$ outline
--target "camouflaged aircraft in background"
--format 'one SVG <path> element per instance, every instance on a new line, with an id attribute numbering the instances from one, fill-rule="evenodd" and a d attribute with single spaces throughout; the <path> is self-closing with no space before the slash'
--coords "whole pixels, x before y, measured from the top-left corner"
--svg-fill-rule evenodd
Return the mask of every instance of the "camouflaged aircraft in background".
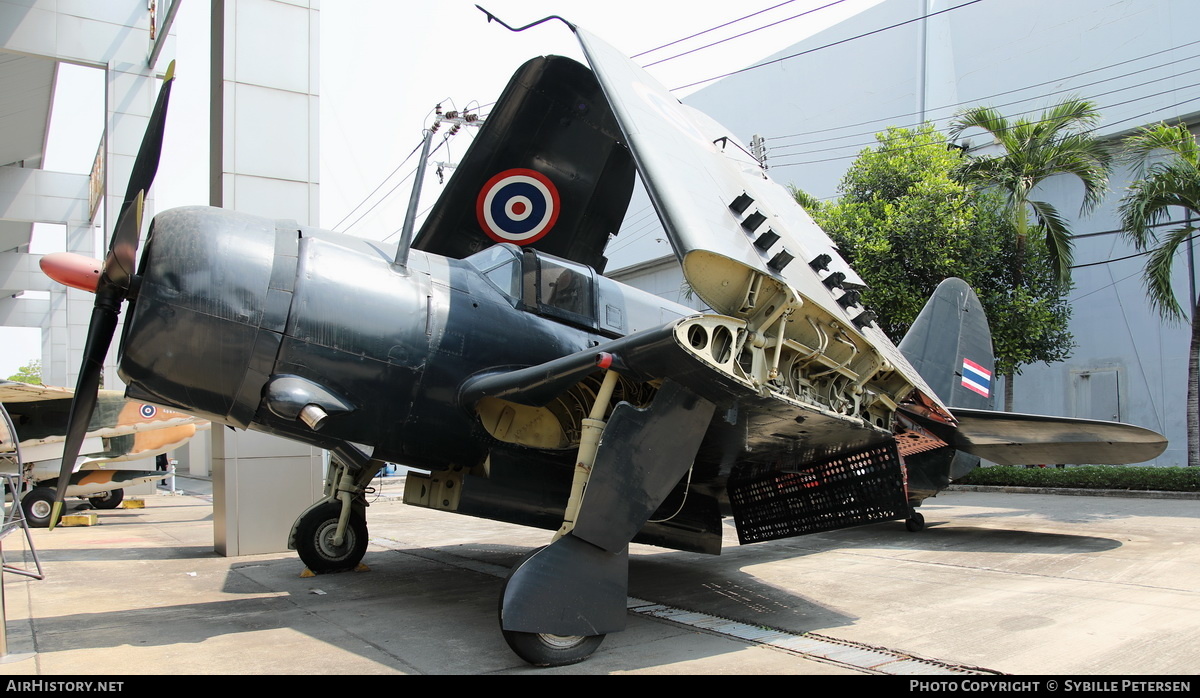
<path id="1" fill-rule="evenodd" d="M 116 464 L 145 459 L 173 450 L 184 444 L 199 431 L 208 428 L 207 421 L 173 410 L 125 399 L 121 391 L 101 391 L 65 496 L 86 498 L 97 509 L 113 509 L 123 500 L 123 488 L 167 477 L 170 471 L 119 468 Z M 0 454 L 7 454 L 0 471 L 16 472 L 19 466 L 23 479 L 34 486 L 22 496 L 22 505 L 30 525 L 43 528 L 48 524 L 66 437 L 67 420 L 74 391 L 64 388 L 0 380 L 0 400 L 12 421 L 0 420 Z"/>

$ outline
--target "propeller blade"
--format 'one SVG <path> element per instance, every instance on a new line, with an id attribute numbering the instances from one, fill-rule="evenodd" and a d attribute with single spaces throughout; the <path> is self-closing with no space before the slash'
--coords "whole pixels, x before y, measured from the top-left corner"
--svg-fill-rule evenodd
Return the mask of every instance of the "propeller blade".
<path id="1" fill-rule="evenodd" d="M 118 215 L 118 220 L 123 217 L 126 211 L 132 204 L 139 191 L 144 192 L 149 190 L 154 180 L 160 159 L 162 142 L 165 129 L 165 121 L 171 88 L 174 78 L 175 61 L 171 61 L 168 67 L 155 105 L 153 109 L 131 173 L 124 199 Z"/>
<path id="2" fill-rule="evenodd" d="M 63 456 L 49 528 L 53 529 L 59 519 L 67 487 L 98 399 L 98 390 L 103 369 L 103 364 L 116 327 L 121 299 L 120 289 L 116 287 L 98 290 L 85 346 L 82 366 L 69 412 Z"/>
<path id="3" fill-rule="evenodd" d="M 144 205 L 144 197 L 153 183 L 159 163 L 171 88 L 174 78 L 174 60 L 169 65 L 155 105 L 153 109 L 130 176 L 125 195 L 110 242 L 109 252 L 105 262 L 105 274 L 114 282 L 128 289 L 128 279 L 134 272 L 141 229 L 141 210 Z M 130 215 L 136 209 L 136 215 Z"/>
<path id="4" fill-rule="evenodd" d="M 114 230 L 110 244 L 110 248 L 104 262 L 103 277 L 101 284 L 112 284 L 127 292 L 134 272 L 144 208 L 144 191 L 138 191 L 132 205 L 125 209 Z"/>
<path id="5" fill-rule="evenodd" d="M 141 228 L 145 193 L 152 185 L 159 163 L 170 91 L 174 76 L 174 61 L 168 67 L 135 161 L 101 274 L 95 290 L 96 298 L 86 340 L 81 368 L 68 418 L 66 438 L 49 528 L 53 529 L 59 520 L 71 475 L 98 400 L 98 393 L 103 371 L 103 364 L 114 336 L 122 303 L 125 298 L 134 269 Z"/>

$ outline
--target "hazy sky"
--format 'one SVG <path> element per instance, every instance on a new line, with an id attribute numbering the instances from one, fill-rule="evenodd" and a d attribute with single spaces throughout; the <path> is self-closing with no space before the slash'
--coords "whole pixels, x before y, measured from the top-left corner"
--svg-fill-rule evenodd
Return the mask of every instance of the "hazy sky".
<path id="1" fill-rule="evenodd" d="M 321 226 L 378 240 L 400 228 L 412 180 L 400 181 L 414 169 L 415 158 L 388 178 L 418 143 L 436 103 L 465 110 L 470 104 L 486 105 L 494 101 L 513 72 L 529 57 L 553 53 L 583 60 L 573 33 L 557 21 L 514 34 L 487 20 L 471 0 L 440 0 L 424 3 L 390 0 L 339 0 L 321 4 L 320 89 Z M 583 27 L 632 56 L 756 12 L 761 14 L 638 58 L 644 65 L 778 21 L 777 25 L 648 68 L 666 87 L 676 87 L 751 64 L 882 0 L 759 0 L 741 5 L 711 0 L 607 0 L 603 2 L 572 0 L 486 0 L 479 3 L 508 23 L 518 27 L 554 13 Z M 154 191 L 157 209 L 207 202 L 207 0 L 184 0 L 175 25 L 178 65 L 163 157 Z M 76 114 L 71 123 L 56 128 L 46 161 L 82 163 L 61 169 L 89 168 L 100 134 L 100 113 L 98 86 L 88 87 L 87 70 L 69 88 L 60 84 L 60 95 L 80 95 L 72 105 L 60 104 L 55 113 Z M 41 354 L 37 329 L 0 329 L 0 377 Z M 455 161 L 469 146 L 470 130 L 464 130 L 430 160 Z M 420 210 L 427 209 L 438 196 L 438 182 L 429 170 Z M 366 216 L 362 213 L 380 198 L 386 199 Z M 345 219 L 364 199 L 368 203 Z M 788 19 L 812 9 L 804 18 Z M 383 182 L 378 194 L 368 195 Z"/>

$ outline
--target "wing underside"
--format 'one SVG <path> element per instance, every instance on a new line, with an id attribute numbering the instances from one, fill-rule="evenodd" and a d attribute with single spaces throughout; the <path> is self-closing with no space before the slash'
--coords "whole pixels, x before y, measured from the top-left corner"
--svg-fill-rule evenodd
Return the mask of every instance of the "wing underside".
<path id="1" fill-rule="evenodd" d="M 781 375 L 801 378 L 786 389 L 799 393 L 812 390 L 812 379 L 840 373 L 854 386 L 838 397 L 846 401 L 862 389 L 885 398 L 893 409 L 915 389 L 941 408 L 934 393 L 874 322 L 874 315 L 859 304 L 857 291 L 864 283 L 845 262 L 830 239 L 795 202 L 785 188 L 771 180 L 724 127 L 670 95 L 665 88 L 619 52 L 582 29 L 575 30 L 626 140 L 638 171 L 681 263 L 687 283 L 717 312 L 746 322 L 748 332 L 781 346 L 759 381 L 764 385 Z"/>

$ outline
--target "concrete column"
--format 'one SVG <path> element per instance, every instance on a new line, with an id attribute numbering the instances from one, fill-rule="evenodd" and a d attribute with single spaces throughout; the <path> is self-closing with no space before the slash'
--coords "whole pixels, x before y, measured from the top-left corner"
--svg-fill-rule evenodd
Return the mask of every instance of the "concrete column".
<path id="1" fill-rule="evenodd" d="M 318 0 L 212 0 L 212 26 L 210 203 L 215 206 L 312 225 L 318 224 Z M 322 494 L 322 452 L 301 444 L 253 432 L 237 432 L 215 425 L 211 434 L 216 551 L 227 556 L 283 551 L 294 519 Z"/>

